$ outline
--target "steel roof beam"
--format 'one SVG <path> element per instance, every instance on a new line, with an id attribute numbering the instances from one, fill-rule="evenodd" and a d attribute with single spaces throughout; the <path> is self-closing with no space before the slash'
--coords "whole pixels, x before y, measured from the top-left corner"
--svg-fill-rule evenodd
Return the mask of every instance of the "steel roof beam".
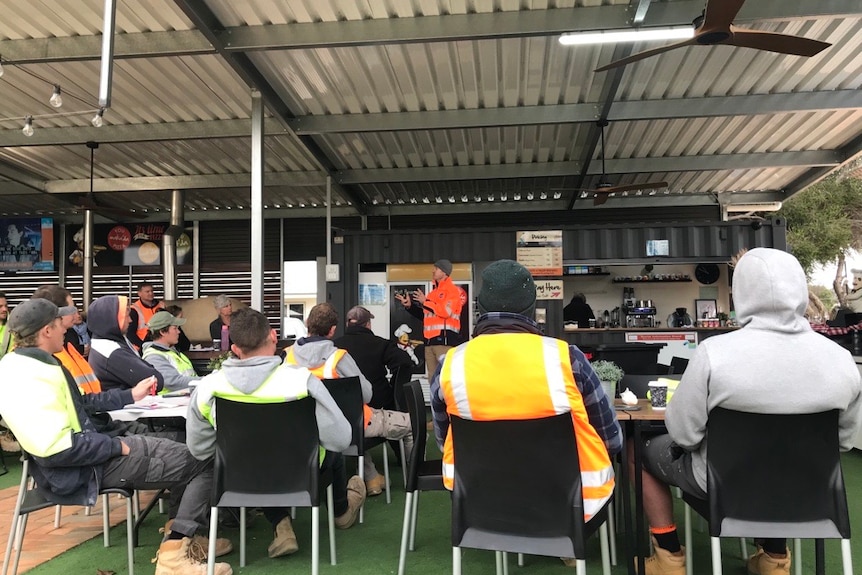
<path id="1" fill-rule="evenodd" d="M 785 189 L 786 197 L 789 198 L 810 186 L 818 182 L 831 174 L 840 168 L 862 155 L 862 134 L 848 144 L 835 152 L 841 157 L 840 163 L 829 167 L 820 167 L 810 170 L 805 174 L 788 185 Z"/>
<path id="2" fill-rule="evenodd" d="M 138 191 L 151 191 L 181 189 L 249 188 L 251 184 L 251 173 L 240 174 L 220 174 L 169 176 L 96 178 L 93 183 L 95 192 Z M 326 176 L 325 172 L 267 172 L 265 178 L 264 187 L 284 186 L 295 187 L 324 186 Z M 90 179 L 72 179 L 46 181 L 44 185 L 45 190 L 53 194 L 80 193 L 89 191 Z"/>
<path id="3" fill-rule="evenodd" d="M 836 166 L 844 160 L 841 151 L 820 151 L 782 152 L 658 158 L 642 158 L 607 160 L 607 174 L 656 173 L 698 171 L 711 171 L 809 166 Z M 342 170 L 336 173 L 335 180 L 340 183 L 349 184 L 417 182 L 448 180 L 468 180 L 570 176 L 577 175 L 581 171 L 582 163 L 575 161 L 560 162 L 426 167 Z M 591 167 L 585 176 L 601 175 L 600 167 Z"/>

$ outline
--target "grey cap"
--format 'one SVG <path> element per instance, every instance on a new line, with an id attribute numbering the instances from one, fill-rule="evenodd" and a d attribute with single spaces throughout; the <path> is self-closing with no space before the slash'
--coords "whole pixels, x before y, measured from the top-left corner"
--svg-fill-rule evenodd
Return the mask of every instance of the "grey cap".
<path id="1" fill-rule="evenodd" d="M 452 270 L 453 270 L 453 266 L 452 262 L 446 259 L 440 259 L 435 262 L 434 266 L 444 272 L 447 276 L 451 276 Z"/>
<path id="2" fill-rule="evenodd" d="M 73 306 L 64 306 L 60 308 L 48 300 L 41 298 L 37 298 L 24 301 L 15 307 L 9 315 L 8 324 L 9 330 L 15 333 L 20 337 L 28 337 L 34 334 L 57 318 L 73 314 L 78 310 Z"/>
<path id="3" fill-rule="evenodd" d="M 172 325 L 180 326 L 186 323 L 186 319 L 177 317 L 166 311 L 159 311 L 153 315 L 153 316 L 147 324 L 148 329 L 152 331 L 157 332 Z"/>
<path id="4" fill-rule="evenodd" d="M 347 312 L 346 317 L 349 324 L 354 324 L 363 325 L 365 324 L 375 317 L 368 309 L 362 306 L 355 306 Z"/>

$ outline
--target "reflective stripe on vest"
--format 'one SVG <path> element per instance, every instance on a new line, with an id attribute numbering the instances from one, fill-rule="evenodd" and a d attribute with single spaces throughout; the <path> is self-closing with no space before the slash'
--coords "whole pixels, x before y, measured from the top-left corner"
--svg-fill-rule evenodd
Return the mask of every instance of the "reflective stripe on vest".
<path id="1" fill-rule="evenodd" d="M 146 360 L 149 356 L 160 355 L 167 359 L 180 375 L 187 376 L 198 376 L 191 361 L 188 357 L 172 348 L 168 350 L 164 350 L 151 345 L 143 351 L 142 359 Z M 165 388 L 159 393 L 163 395 L 171 391 Z"/>
<path id="2" fill-rule="evenodd" d="M 506 333 L 480 336 L 448 352 L 444 360 L 440 381 L 448 413 L 472 420 L 533 419 L 571 412 L 577 442 L 583 488 L 584 510 L 585 519 L 589 519 L 609 498 L 614 488 L 614 473 L 604 444 L 589 422 L 580 392 L 574 382 L 567 342 L 532 334 Z M 453 489 L 455 466 L 452 436 L 449 432 L 445 441 L 443 459 L 444 484 L 449 489 Z M 500 382 L 512 382 L 508 387 Z"/>
<path id="3" fill-rule="evenodd" d="M 308 368 L 311 373 L 319 379 L 336 379 L 341 378 L 337 372 L 337 363 L 346 355 L 347 351 L 343 349 L 336 349 L 326 360 L 324 363 L 315 367 L 303 366 Z M 367 427 L 370 423 L 372 415 L 372 410 L 367 404 L 363 404 L 364 425 Z M 292 346 L 286 355 L 285 362 L 290 365 L 300 365 L 296 359 Z"/>
<path id="4" fill-rule="evenodd" d="M 87 361 L 77 350 L 71 343 L 67 343 L 64 349 L 54 355 L 70 373 L 82 394 L 101 393 L 101 388 L 100 380 L 96 376 L 92 368 Z"/>
<path id="5" fill-rule="evenodd" d="M 154 308 L 145 307 L 138 299 L 130 306 L 137 311 L 138 323 L 136 334 L 141 341 L 145 341 L 149 329 L 146 324 L 147 324 L 155 313 L 163 308 L 163 302 L 159 302 Z"/>

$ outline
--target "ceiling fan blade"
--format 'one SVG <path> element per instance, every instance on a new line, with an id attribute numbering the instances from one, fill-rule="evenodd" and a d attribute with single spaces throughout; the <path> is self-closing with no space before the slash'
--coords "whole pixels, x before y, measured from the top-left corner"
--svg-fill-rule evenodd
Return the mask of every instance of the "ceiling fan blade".
<path id="1" fill-rule="evenodd" d="M 726 30 L 732 23 L 745 1 L 746 0 L 707 0 L 703 22 L 700 29 L 705 30 L 721 29 Z"/>
<path id="2" fill-rule="evenodd" d="M 640 52 L 625 58 L 620 59 L 598 68 L 594 72 L 600 72 L 626 65 L 652 56 L 682 47 L 697 44 L 696 39 L 692 38 L 687 40 L 653 49 Z"/>
<path id="3" fill-rule="evenodd" d="M 832 44 L 803 37 L 743 28 L 731 27 L 732 37 L 725 42 L 729 45 L 807 57 L 812 57 L 830 46 Z"/>
<path id="4" fill-rule="evenodd" d="M 593 201 L 593 205 L 596 206 L 606 203 L 609 197 L 609 193 L 595 193 Z"/>

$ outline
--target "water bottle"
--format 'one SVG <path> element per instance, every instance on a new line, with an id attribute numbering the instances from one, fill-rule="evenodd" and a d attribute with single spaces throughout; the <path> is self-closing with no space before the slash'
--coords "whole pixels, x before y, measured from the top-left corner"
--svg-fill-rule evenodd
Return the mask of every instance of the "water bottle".
<path id="1" fill-rule="evenodd" d="M 229 328 L 225 325 L 221 325 L 221 339 L 220 346 L 222 351 L 230 349 L 229 336 Z"/>

